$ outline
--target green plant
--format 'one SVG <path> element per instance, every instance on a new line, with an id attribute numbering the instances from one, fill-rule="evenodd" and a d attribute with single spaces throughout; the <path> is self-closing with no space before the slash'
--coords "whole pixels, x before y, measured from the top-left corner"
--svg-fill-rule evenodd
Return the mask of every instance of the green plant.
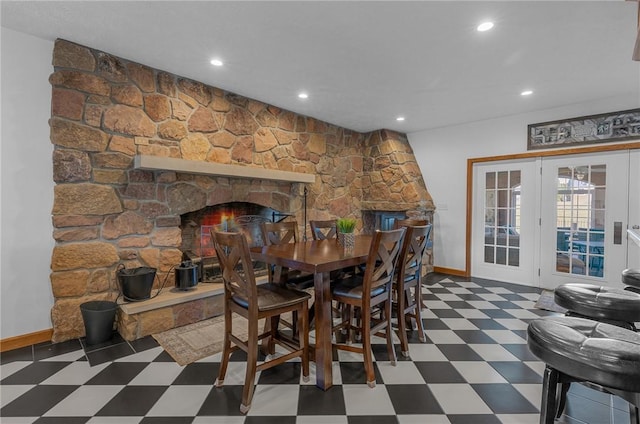
<path id="1" fill-rule="evenodd" d="M 355 218 L 338 218 L 337 221 L 336 225 L 337 225 L 338 232 L 345 233 L 350 233 L 354 232 L 357 221 Z"/>

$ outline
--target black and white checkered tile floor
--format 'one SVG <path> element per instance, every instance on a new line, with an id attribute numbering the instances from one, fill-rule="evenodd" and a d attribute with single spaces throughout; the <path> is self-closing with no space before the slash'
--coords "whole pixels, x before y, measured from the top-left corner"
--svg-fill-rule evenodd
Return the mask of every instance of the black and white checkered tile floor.
<path id="1" fill-rule="evenodd" d="M 4 424 L 33 423 L 95 424 L 162 423 L 249 423 L 306 424 L 336 423 L 531 424 L 538 422 L 543 364 L 527 350 L 526 329 L 529 321 L 552 313 L 533 308 L 539 294 L 538 289 L 484 280 L 465 280 L 431 273 L 423 289 L 425 308 L 423 315 L 428 341 L 422 345 L 412 333 L 409 359 L 399 354 L 397 366 L 389 364 L 383 338 L 374 346 L 378 385 L 373 390 L 366 385 L 361 355 L 338 351 L 334 369 L 334 387 L 324 393 L 315 387 L 314 365 L 310 383 L 301 383 L 299 362 L 290 362 L 260 373 L 251 410 L 246 417 L 238 413 L 244 374 L 243 358 L 240 353 L 230 365 L 223 389 L 212 387 L 218 371 L 220 354 L 183 367 L 177 365 L 151 337 L 128 343 L 122 341 L 86 354 L 78 340 L 52 345 L 39 345 L 2 353 L 0 373 L 0 422 Z M 574 383 L 571 389 L 566 413 L 559 423 L 629 424 L 627 402 Z"/>

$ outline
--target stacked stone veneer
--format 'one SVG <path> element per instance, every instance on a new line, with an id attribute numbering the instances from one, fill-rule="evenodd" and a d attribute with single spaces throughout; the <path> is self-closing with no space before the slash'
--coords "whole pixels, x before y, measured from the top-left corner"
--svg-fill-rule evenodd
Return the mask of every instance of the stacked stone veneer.
<path id="1" fill-rule="evenodd" d="M 78 305 L 89 300 L 114 299 L 117 292 L 116 270 L 119 265 L 156 267 L 160 281 L 169 273 L 168 286 L 174 286 L 170 268 L 181 261 L 180 215 L 206 206 L 233 201 L 252 202 L 297 215 L 298 222 L 303 222 L 303 185 L 133 169 L 133 156 L 143 154 L 316 174 L 316 182 L 308 186 L 307 219 L 331 219 L 343 216 L 361 217 L 361 210 L 404 210 L 415 216 L 431 216 L 433 204 L 405 135 L 385 130 L 364 134 L 345 129 L 194 81 L 62 40 L 56 40 L 53 54 L 51 140 L 54 145 L 53 164 L 55 181 L 53 215 L 55 245 L 51 262 L 51 284 L 55 300 L 52 315 L 54 342 L 83 336 L 84 328 Z M 219 305 L 216 299 L 202 300 L 144 313 L 135 318 L 119 313 L 118 330 L 125 338 L 132 339 L 220 314 Z"/>

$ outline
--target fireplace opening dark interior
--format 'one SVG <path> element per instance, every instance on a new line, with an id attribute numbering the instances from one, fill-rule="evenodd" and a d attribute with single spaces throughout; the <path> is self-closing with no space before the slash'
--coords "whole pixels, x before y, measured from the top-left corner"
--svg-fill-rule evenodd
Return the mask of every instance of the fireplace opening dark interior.
<path id="1" fill-rule="evenodd" d="M 376 230 L 387 231 L 393 229 L 395 221 L 407 218 L 406 212 L 402 211 L 363 211 L 362 215 L 363 223 L 363 233 L 367 234 L 371 234 Z"/>
<path id="2" fill-rule="evenodd" d="M 211 235 L 212 230 L 239 232 L 244 233 L 250 247 L 263 246 L 264 242 L 260 227 L 261 223 L 269 221 L 278 221 L 288 216 L 268 207 L 248 202 L 231 202 L 203 208 L 199 210 L 183 214 L 181 218 L 182 242 L 181 249 L 183 253 L 183 260 L 190 261 L 198 266 L 198 282 L 221 282 L 220 271 Z M 254 266 L 257 275 L 266 275 L 266 264 L 257 261 Z"/>

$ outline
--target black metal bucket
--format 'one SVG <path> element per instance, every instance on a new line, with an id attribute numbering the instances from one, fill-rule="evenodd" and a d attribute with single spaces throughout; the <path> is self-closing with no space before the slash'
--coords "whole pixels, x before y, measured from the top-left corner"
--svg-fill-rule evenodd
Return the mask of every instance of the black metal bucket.
<path id="1" fill-rule="evenodd" d="M 198 266 L 189 261 L 183 263 L 179 266 L 175 267 L 175 289 L 186 291 L 194 287 L 198 284 Z"/>
<path id="2" fill-rule="evenodd" d="M 93 345 L 103 343 L 111 339 L 113 334 L 114 322 L 118 303 L 110 301 L 90 301 L 81 304 L 80 307 L 85 329 L 85 342 L 89 345 Z"/>
<path id="3" fill-rule="evenodd" d="M 151 291 L 155 277 L 157 269 L 149 267 L 140 267 L 128 269 L 122 268 L 117 271 L 117 275 L 121 291 L 125 299 L 129 301 L 137 301 L 149 299 L 151 295 Z"/>

